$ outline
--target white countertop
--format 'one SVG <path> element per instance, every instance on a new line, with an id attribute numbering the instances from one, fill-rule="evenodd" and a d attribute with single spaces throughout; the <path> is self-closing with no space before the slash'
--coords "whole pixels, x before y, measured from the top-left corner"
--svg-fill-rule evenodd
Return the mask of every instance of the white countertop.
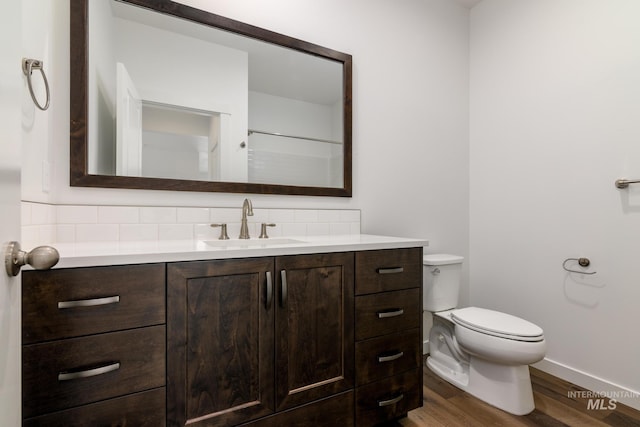
<path id="1" fill-rule="evenodd" d="M 210 245 L 206 241 L 198 240 L 111 242 L 65 243 L 52 244 L 60 252 L 60 260 L 54 268 L 67 268 L 164 262 L 222 259 L 304 254 L 386 249 L 418 247 L 428 246 L 428 240 L 359 234 L 360 235 L 287 237 L 264 239 L 253 238 L 247 241 L 235 239 L 226 241 L 212 240 Z"/>

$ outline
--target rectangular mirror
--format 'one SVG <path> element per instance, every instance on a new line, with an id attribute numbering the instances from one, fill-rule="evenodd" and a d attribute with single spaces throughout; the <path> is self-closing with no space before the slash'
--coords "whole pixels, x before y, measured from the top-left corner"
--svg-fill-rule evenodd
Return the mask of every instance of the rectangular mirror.
<path id="1" fill-rule="evenodd" d="M 252 26 L 168 0 L 111 0 L 105 1 L 71 0 L 71 186 L 144 189 L 337 196 L 351 196 L 351 56 L 346 54 Z"/>

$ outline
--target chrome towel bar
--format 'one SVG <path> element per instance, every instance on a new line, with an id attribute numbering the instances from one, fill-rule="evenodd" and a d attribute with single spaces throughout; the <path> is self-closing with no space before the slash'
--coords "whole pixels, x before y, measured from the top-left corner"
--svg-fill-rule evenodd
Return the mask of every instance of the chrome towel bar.
<path id="1" fill-rule="evenodd" d="M 640 183 L 640 180 L 633 180 L 619 179 L 615 181 L 615 185 L 618 189 L 622 189 L 626 188 L 631 184 L 633 184 Z"/>

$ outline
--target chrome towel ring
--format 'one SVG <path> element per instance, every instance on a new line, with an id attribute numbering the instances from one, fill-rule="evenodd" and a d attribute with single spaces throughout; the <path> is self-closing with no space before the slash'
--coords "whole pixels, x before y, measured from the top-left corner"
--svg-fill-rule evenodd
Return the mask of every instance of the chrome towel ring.
<path id="1" fill-rule="evenodd" d="M 43 111 L 47 110 L 50 104 L 50 91 L 47 79 L 43 69 L 43 62 L 39 60 L 33 59 L 23 58 L 22 63 L 22 69 L 27 78 L 28 87 L 33 101 L 38 108 Z M 33 90 L 31 77 L 33 69 L 39 70 L 41 74 L 44 81 L 46 93 L 46 102 L 44 106 L 41 106 L 36 97 Z"/>
<path id="2" fill-rule="evenodd" d="M 578 265 L 582 267 L 588 267 L 590 264 L 590 260 L 587 258 L 567 258 L 563 263 L 562 265 L 565 270 L 572 273 L 576 273 L 590 275 L 596 274 L 596 271 L 590 272 L 580 271 L 571 269 L 566 266 L 567 262 L 572 261 L 577 261 Z"/>

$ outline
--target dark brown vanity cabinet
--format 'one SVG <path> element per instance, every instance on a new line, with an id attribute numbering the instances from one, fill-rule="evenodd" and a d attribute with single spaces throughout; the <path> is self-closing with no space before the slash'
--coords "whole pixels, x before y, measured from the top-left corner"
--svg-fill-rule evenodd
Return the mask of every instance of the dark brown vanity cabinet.
<path id="1" fill-rule="evenodd" d="M 218 260 L 29 271 L 23 272 L 22 322 L 23 415 L 25 426 L 92 426 L 96 425 L 171 426 L 335 427 L 372 426 L 403 415 L 422 403 L 421 351 L 422 339 L 422 248 L 415 248 Z"/>
<path id="2" fill-rule="evenodd" d="M 232 426 L 271 415 L 273 420 L 261 420 L 258 425 L 275 425 L 285 420 L 309 418 L 310 425 L 333 426 L 336 419 L 346 419 L 346 425 L 353 424 L 353 403 L 327 399 L 326 407 L 339 408 L 333 419 L 318 413 L 316 406 L 305 409 L 304 404 L 324 399 L 353 388 L 354 372 L 353 253 L 326 254 L 172 263 L 167 266 L 168 299 L 167 303 L 168 319 L 167 424 L 171 426 Z M 354 400 L 350 394 L 344 398 Z"/>
<path id="3" fill-rule="evenodd" d="M 22 410 L 25 426 L 62 426 L 115 425 L 162 426 L 165 420 L 165 358 L 166 352 L 165 305 L 165 264 L 149 264 L 127 266 L 82 268 L 45 271 L 24 271 L 22 277 Z"/>

